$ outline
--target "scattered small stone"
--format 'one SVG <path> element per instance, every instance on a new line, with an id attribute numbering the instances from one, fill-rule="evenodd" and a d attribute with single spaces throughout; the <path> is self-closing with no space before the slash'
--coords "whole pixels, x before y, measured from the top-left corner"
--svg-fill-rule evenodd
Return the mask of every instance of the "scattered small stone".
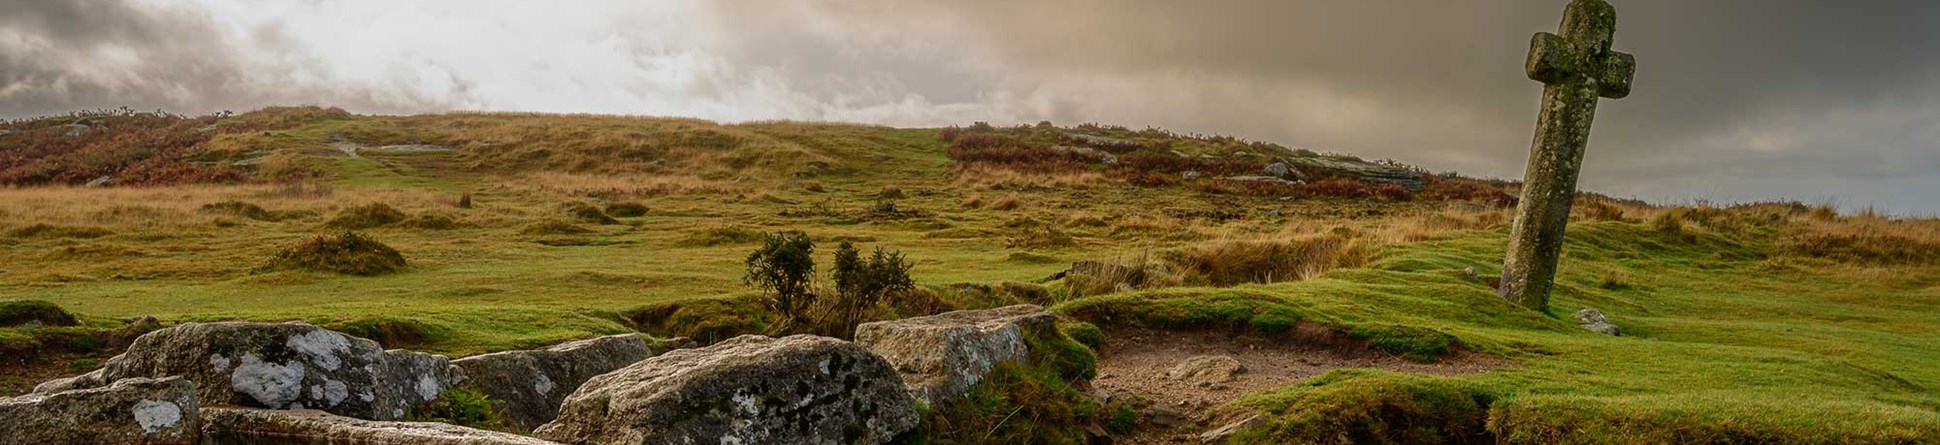
<path id="1" fill-rule="evenodd" d="M 1188 420 L 1184 414 L 1177 410 L 1172 408 L 1158 405 L 1155 405 L 1146 409 L 1143 414 L 1146 421 L 1151 424 L 1158 426 L 1169 428 L 1178 426 L 1184 424 Z"/>
<path id="2" fill-rule="evenodd" d="M 1214 383 L 1223 383 L 1233 381 L 1239 373 L 1244 372 L 1244 367 L 1235 359 L 1229 356 L 1195 356 L 1184 360 L 1166 372 L 1166 379 L 1187 381 L 1204 386 Z"/>
<path id="3" fill-rule="evenodd" d="M 93 188 L 109 185 L 113 182 L 113 177 L 110 175 L 103 175 L 87 182 L 84 187 Z"/>
<path id="4" fill-rule="evenodd" d="M 1181 174 L 1181 178 L 1185 180 L 1194 180 L 1199 178 L 1203 175 L 1197 171 L 1186 171 Z"/>
<path id="5" fill-rule="evenodd" d="M 1199 436 L 1200 443 L 1211 444 L 1220 443 L 1234 435 L 1244 431 L 1267 425 L 1267 419 L 1260 415 L 1255 414 L 1204 433 Z"/>

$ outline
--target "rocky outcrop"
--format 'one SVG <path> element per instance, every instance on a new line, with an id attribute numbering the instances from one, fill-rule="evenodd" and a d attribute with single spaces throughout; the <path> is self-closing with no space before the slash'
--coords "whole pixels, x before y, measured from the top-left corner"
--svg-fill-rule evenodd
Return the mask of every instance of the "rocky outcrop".
<path id="1" fill-rule="evenodd" d="M 1579 326 L 1590 331 L 1613 336 L 1621 336 L 1621 329 L 1610 321 L 1603 313 L 1596 309 L 1592 308 L 1585 308 L 1574 313 L 1573 317 L 1581 323 Z"/>
<path id="2" fill-rule="evenodd" d="M 36 391 L 98 387 L 127 378 L 181 376 L 197 383 L 198 398 L 203 406 L 227 405 L 281 409 L 315 408 L 341 415 L 367 419 L 388 420 L 402 418 L 411 407 L 436 398 L 460 379 L 460 372 L 442 356 L 399 350 L 383 351 L 375 341 L 350 336 L 302 323 L 220 322 L 216 323 L 187 323 L 151 332 L 135 339 L 126 352 L 107 361 L 101 369 L 82 376 L 43 383 Z"/>
<path id="3" fill-rule="evenodd" d="M 1137 141 L 1071 132 L 1067 132 L 1065 137 L 1068 141 L 1093 147 L 1112 150 L 1130 150 L 1139 148 L 1144 145 Z"/>
<path id="4" fill-rule="evenodd" d="M 536 437 L 573 444 L 776 444 L 882 444 L 917 425 L 915 406 L 889 362 L 853 343 L 825 337 L 800 335 L 781 338 L 742 336 L 703 348 L 675 350 L 592 379 L 565 400 L 558 419 L 535 430 Z"/>
<path id="5" fill-rule="evenodd" d="M 505 403 L 503 408 L 508 417 L 528 429 L 537 427 L 556 418 L 561 402 L 589 379 L 643 360 L 651 356 L 647 343 L 638 334 L 624 334 L 571 342 L 536 350 L 493 353 L 456 360 L 451 363 L 464 371 L 464 384 Z"/>
<path id="6" fill-rule="evenodd" d="M 1238 375 L 1244 371 L 1243 365 L 1231 356 L 1195 356 L 1183 360 L 1167 371 L 1165 378 L 1203 385 L 1232 382 Z"/>
<path id="7" fill-rule="evenodd" d="M 267 410 L 243 408 L 207 408 L 202 411 L 201 431 L 207 444 L 350 445 L 558 445 L 553 442 L 511 434 L 481 430 L 440 423 L 370 421 L 339 416 L 316 410 Z"/>
<path id="8" fill-rule="evenodd" d="M 1030 351 L 1026 338 L 1031 335 L 1056 335 L 1055 317 L 1038 305 L 1015 305 L 996 309 L 955 311 L 932 316 L 868 323 L 857 326 L 855 338 L 857 343 L 884 357 L 894 366 L 913 397 L 934 405 L 946 404 L 961 396 L 969 387 L 981 381 L 996 365 L 1007 362 L 1028 360 Z"/>
<path id="9" fill-rule="evenodd" d="M 6 436 L 0 443 L 45 445 L 80 444 L 196 444 L 198 409 L 195 383 L 179 378 L 160 379 L 132 378 L 118 381 L 106 387 L 75 390 L 0 399 L 0 429 Z"/>
<path id="10" fill-rule="evenodd" d="M 1263 175 L 1291 181 L 1304 181 L 1307 179 L 1305 175 L 1288 163 L 1284 162 L 1276 162 L 1266 165 L 1263 169 Z"/>
<path id="11" fill-rule="evenodd" d="M 1399 185 L 1413 192 L 1421 192 L 1427 185 L 1425 175 L 1412 169 L 1357 160 L 1317 156 L 1307 157 L 1288 157 L 1282 161 L 1291 165 L 1306 177 L 1311 178 L 1342 177 L 1378 183 L 1386 183 Z"/>

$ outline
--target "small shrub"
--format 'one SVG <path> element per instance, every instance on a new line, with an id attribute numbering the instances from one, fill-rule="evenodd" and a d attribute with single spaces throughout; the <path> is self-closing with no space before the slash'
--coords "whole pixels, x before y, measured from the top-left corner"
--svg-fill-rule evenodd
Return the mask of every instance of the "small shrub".
<path id="1" fill-rule="evenodd" d="M 649 212 L 649 208 L 644 204 L 636 202 L 621 202 L 607 205 L 605 209 L 606 214 L 613 217 L 637 217 L 644 216 Z"/>
<path id="2" fill-rule="evenodd" d="M 19 327 L 31 325 L 48 326 L 73 326 L 79 324 L 78 320 L 71 314 L 52 302 L 40 300 L 7 300 L 0 302 L 0 327 Z"/>
<path id="3" fill-rule="evenodd" d="M 264 271 L 279 270 L 313 270 L 365 276 L 384 274 L 402 270 L 407 266 L 405 259 L 398 251 L 373 239 L 351 231 L 346 231 L 336 236 L 319 236 L 293 246 L 281 252 L 273 259 L 258 270 Z"/>
<path id="4" fill-rule="evenodd" d="M 604 225 L 617 224 L 620 222 L 597 207 L 587 203 L 586 202 L 568 202 L 562 206 L 566 215 L 580 222 Z"/>
<path id="5" fill-rule="evenodd" d="M 1601 200 L 1587 200 L 1577 207 L 1585 218 L 1595 221 L 1625 221 L 1625 214 L 1623 209 L 1614 205 L 1608 203 Z"/>
<path id="6" fill-rule="evenodd" d="M 834 255 L 832 278 L 834 282 L 834 298 L 824 300 L 827 307 L 822 318 L 824 325 L 821 330 L 824 334 L 844 339 L 853 334 L 855 326 L 863 321 L 864 316 L 886 299 L 913 292 L 916 285 L 908 275 L 914 264 L 908 263 L 900 252 L 886 251 L 878 246 L 869 258 L 863 258 L 851 242 L 844 241 L 838 247 Z"/>
<path id="7" fill-rule="evenodd" d="M 473 207 L 471 191 L 464 191 L 456 204 L 457 207 L 463 209 L 469 209 Z"/>
<path id="8" fill-rule="evenodd" d="M 423 403 L 413 408 L 407 415 L 405 420 L 416 422 L 435 422 L 467 427 L 506 432 L 517 432 L 519 429 L 504 412 L 504 402 L 493 399 L 476 389 L 461 386 L 441 393 L 438 399 Z"/>
<path id="9" fill-rule="evenodd" d="M 392 225 L 405 221 L 409 216 L 386 204 L 380 203 L 371 204 L 347 208 L 325 224 L 328 228 L 351 230 L 361 230 Z"/>
<path id="10" fill-rule="evenodd" d="M 766 234 L 762 246 L 748 256 L 745 261 L 747 269 L 743 282 L 760 288 L 768 297 L 768 305 L 770 310 L 783 318 L 776 332 L 789 332 L 806 317 L 816 297 L 811 291 L 815 270 L 813 258 L 813 243 L 806 234 L 798 232 L 780 232 Z"/>

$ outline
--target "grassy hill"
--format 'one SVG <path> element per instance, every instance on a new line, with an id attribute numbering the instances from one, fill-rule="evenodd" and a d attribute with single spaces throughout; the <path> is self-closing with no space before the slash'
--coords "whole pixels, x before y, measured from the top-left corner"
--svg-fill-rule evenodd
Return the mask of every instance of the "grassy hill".
<path id="1" fill-rule="evenodd" d="M 1213 330 L 1272 337 L 1302 324 L 1336 332 L 1384 352 L 1426 361 L 1458 351 L 1488 354 L 1517 364 L 1474 376 L 1440 377 L 1351 369 L 1241 399 L 1220 410 L 1266 413 L 1272 420 L 1235 438 L 1245 442 L 1395 442 L 1919 443 L 1940 437 L 1940 222 L 1848 215 L 1797 204 L 1661 207 L 1585 194 L 1571 229 L 1551 315 L 1524 310 L 1496 298 L 1484 278 L 1498 274 L 1514 185 L 1443 174 L 1405 185 L 1368 177 L 1313 177 L 1301 184 L 1239 179 L 1275 162 L 1355 159 L 1227 138 L 1103 126 L 921 129 L 785 122 L 725 125 L 689 119 L 519 114 L 367 116 L 305 106 L 199 118 L 113 110 L 0 124 L 0 299 L 45 300 L 81 317 L 81 328 L 0 328 L 0 345 L 16 356 L 51 357 L 85 369 L 134 317 L 152 316 L 164 323 L 230 319 L 310 321 L 420 350 L 465 356 L 623 331 L 711 340 L 767 330 L 774 320 L 743 281 L 744 259 L 766 232 L 803 231 L 827 251 L 840 241 L 899 250 L 914 261 L 919 291 L 871 309 L 877 320 L 1030 301 L 1111 333 L 1125 329 Z M 352 230 L 401 252 L 403 270 L 362 275 L 310 269 L 289 255 L 299 245 Z M 1626 333 L 1614 338 L 1579 329 L 1568 314 L 1586 306 L 1605 311 Z M 938 443 L 973 443 L 1008 437 L 980 432 L 935 437 Z M 1067 427 L 1046 419 L 992 426 L 1023 430 Z"/>

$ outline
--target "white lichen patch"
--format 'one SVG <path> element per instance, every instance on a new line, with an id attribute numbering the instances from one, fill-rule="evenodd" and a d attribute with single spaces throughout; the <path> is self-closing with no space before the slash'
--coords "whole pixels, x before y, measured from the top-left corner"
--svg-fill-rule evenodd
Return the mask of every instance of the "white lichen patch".
<path id="1" fill-rule="evenodd" d="M 759 399 L 755 395 L 749 394 L 743 391 L 737 391 L 731 398 L 733 404 L 746 414 L 751 415 L 755 415 L 760 413 Z"/>
<path id="2" fill-rule="evenodd" d="M 349 395 L 348 387 L 344 382 L 326 379 L 323 388 L 323 399 L 327 402 L 328 406 L 334 407 L 342 403 Z"/>
<path id="3" fill-rule="evenodd" d="M 348 338 L 340 334 L 326 330 L 319 329 L 302 334 L 294 335 L 287 339 L 286 346 L 311 357 L 312 362 L 323 369 L 334 371 L 343 365 L 339 353 L 349 349 L 350 345 Z"/>
<path id="4" fill-rule="evenodd" d="M 231 376 L 232 389 L 251 397 L 264 406 L 279 409 L 300 398 L 302 389 L 302 380 L 305 374 L 305 367 L 299 363 L 278 364 L 265 362 L 252 353 L 247 353 L 242 356 L 240 364 Z"/>
<path id="5" fill-rule="evenodd" d="M 826 375 L 830 374 L 830 359 L 825 358 L 821 360 L 818 366 L 819 370 L 822 374 Z"/>
<path id="6" fill-rule="evenodd" d="M 227 371 L 230 367 L 230 361 L 229 359 L 218 354 L 211 354 L 209 360 L 211 365 L 215 372 L 219 373 Z"/>
<path id="7" fill-rule="evenodd" d="M 422 375 L 418 380 L 415 388 L 417 393 L 422 401 L 426 401 L 435 400 L 442 392 L 442 387 L 437 380 L 430 375 Z"/>
<path id="8" fill-rule="evenodd" d="M 538 374 L 534 386 L 535 392 L 540 395 L 547 395 L 555 388 L 554 383 L 545 374 Z"/>
<path id="9" fill-rule="evenodd" d="M 132 412 L 135 422 L 148 434 L 153 434 L 159 431 L 173 427 L 182 420 L 182 409 L 178 404 L 172 401 L 158 400 L 141 400 L 134 405 Z"/>

